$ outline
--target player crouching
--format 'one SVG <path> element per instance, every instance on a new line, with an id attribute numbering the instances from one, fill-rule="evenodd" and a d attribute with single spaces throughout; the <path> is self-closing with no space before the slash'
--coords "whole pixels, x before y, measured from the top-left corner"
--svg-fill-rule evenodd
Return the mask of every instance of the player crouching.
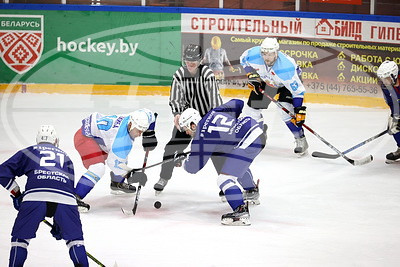
<path id="1" fill-rule="evenodd" d="M 190 154 L 183 165 L 185 170 L 190 173 L 196 173 L 202 169 L 210 158 L 220 163 L 215 165 L 218 175 L 217 182 L 233 212 L 222 215 L 221 223 L 225 225 L 250 225 L 250 217 L 248 205 L 245 203 L 243 195 L 238 183 L 246 190 L 250 191 L 258 188 L 255 184 L 249 167 L 255 158 L 265 146 L 265 137 L 259 124 L 255 120 L 248 116 L 239 118 L 243 108 L 244 102 L 237 99 L 233 99 L 225 104 L 213 109 L 202 118 L 197 110 L 190 108 L 186 109 L 181 115 L 179 119 L 179 125 L 185 132 L 193 137 Z"/>

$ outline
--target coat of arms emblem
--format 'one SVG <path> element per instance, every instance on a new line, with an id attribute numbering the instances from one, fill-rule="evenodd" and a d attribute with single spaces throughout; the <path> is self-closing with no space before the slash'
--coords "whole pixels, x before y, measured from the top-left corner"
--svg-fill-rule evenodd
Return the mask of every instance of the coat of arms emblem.
<path id="1" fill-rule="evenodd" d="M 0 17 L 0 54 L 1 58 L 6 65 L 15 72 L 19 74 L 22 74 L 30 70 L 40 59 L 43 49 L 43 15 L 6 15 L 2 14 Z"/>

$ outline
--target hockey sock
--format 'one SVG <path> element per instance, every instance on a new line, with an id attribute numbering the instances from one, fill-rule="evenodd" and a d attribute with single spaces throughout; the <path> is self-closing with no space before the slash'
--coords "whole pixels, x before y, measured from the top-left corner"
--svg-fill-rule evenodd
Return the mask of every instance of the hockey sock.
<path id="1" fill-rule="evenodd" d="M 67 246 L 69 249 L 69 253 L 70 257 L 74 264 L 74 266 L 83 266 L 81 267 L 89 266 L 85 248 L 83 240 L 70 240 L 66 242 Z"/>
<path id="2" fill-rule="evenodd" d="M 227 201 L 233 210 L 234 210 L 241 205 L 245 204 L 244 203 L 242 192 L 239 187 L 235 186 L 233 186 L 224 191 Z"/>
<path id="3" fill-rule="evenodd" d="M 16 237 L 12 237 L 11 242 L 11 246 L 9 262 L 9 267 L 18 267 L 23 266 L 25 261 L 27 257 L 27 248 L 29 244 L 29 240 L 14 238 Z"/>
<path id="4" fill-rule="evenodd" d="M 242 177 L 238 179 L 238 181 L 243 188 L 243 189 L 248 190 L 252 189 L 256 187 L 256 184 L 254 183 L 253 176 L 249 168 Z"/>
<path id="5" fill-rule="evenodd" d="M 295 125 L 290 121 L 286 122 L 285 122 L 290 131 L 291 131 L 296 139 L 299 138 L 303 137 L 304 135 L 304 130 L 300 127 L 298 127 Z"/>
<path id="6" fill-rule="evenodd" d="M 400 132 L 393 135 L 393 136 L 396 142 L 398 148 L 399 146 L 400 148 Z"/>
<path id="7" fill-rule="evenodd" d="M 80 179 L 75 189 L 75 193 L 83 199 L 92 189 L 100 178 L 93 173 L 89 171 L 87 171 Z M 87 177 L 91 177 L 90 179 Z"/>
<path id="8" fill-rule="evenodd" d="M 220 188 L 224 193 L 227 200 L 232 209 L 236 209 L 236 208 L 244 203 L 242 192 L 240 188 L 236 185 L 237 177 L 230 175 L 224 174 L 220 174 L 217 179 L 217 183 Z"/>

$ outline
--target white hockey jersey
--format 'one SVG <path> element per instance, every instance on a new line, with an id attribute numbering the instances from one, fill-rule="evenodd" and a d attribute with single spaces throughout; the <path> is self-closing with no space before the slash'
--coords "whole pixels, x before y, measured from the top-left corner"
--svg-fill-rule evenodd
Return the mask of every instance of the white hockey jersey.
<path id="1" fill-rule="evenodd" d="M 104 152 L 108 153 L 107 164 L 112 171 L 117 175 L 123 175 L 127 172 L 123 170 L 118 166 L 121 163 L 127 164 L 127 158 L 132 148 L 134 139 L 130 136 L 128 131 L 129 115 L 109 115 L 107 116 L 97 112 L 93 113 L 82 121 L 82 131 L 83 135 L 94 139 L 99 145 Z"/>
<path id="2" fill-rule="evenodd" d="M 278 52 L 278 56 L 273 66 L 270 67 L 265 64 L 264 60 L 261 55 L 261 46 L 255 46 L 245 51 L 240 58 L 240 63 L 246 70 L 250 67 L 255 70 L 266 83 L 270 86 L 277 88 L 286 87 L 292 94 L 293 98 L 303 98 L 305 93 L 305 88 L 300 78 L 301 73 L 301 69 L 296 63 L 294 59 L 279 51 Z"/>

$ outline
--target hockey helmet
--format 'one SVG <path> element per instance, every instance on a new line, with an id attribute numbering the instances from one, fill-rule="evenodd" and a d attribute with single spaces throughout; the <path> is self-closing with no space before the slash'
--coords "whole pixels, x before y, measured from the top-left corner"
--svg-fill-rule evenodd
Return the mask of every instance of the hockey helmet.
<path id="1" fill-rule="evenodd" d="M 199 113 L 196 109 L 190 108 L 188 108 L 180 115 L 179 120 L 179 125 L 182 130 L 191 129 L 191 123 L 193 123 L 197 125 L 198 123 L 201 119 L 201 117 Z"/>
<path id="2" fill-rule="evenodd" d="M 185 48 L 184 52 L 183 59 L 187 61 L 200 61 L 202 58 L 202 50 L 201 46 L 193 44 L 190 44 Z"/>
<path id="3" fill-rule="evenodd" d="M 59 139 L 58 139 L 56 131 L 53 125 L 41 125 L 39 128 L 36 138 L 36 142 L 37 144 L 44 143 L 48 143 L 52 144 L 57 147 L 58 147 L 59 143 Z"/>
<path id="4" fill-rule="evenodd" d="M 138 130 L 143 132 L 147 130 L 149 127 L 151 123 L 155 121 L 155 117 L 154 113 L 151 110 L 144 108 L 137 110 L 129 114 L 130 116 L 129 122 L 131 122 L 131 126 L 129 130 L 130 131 L 134 128 L 138 129 Z"/>
<path id="5" fill-rule="evenodd" d="M 268 37 L 266 38 L 265 38 L 261 45 L 261 51 L 262 53 L 266 53 L 277 52 L 279 49 L 279 44 L 276 38 L 272 38 Z"/>
<path id="6" fill-rule="evenodd" d="M 377 76 L 382 80 L 387 78 L 390 77 L 391 79 L 392 84 L 395 84 L 398 77 L 398 72 L 399 70 L 398 66 L 394 61 L 390 61 L 386 60 L 380 65 L 377 71 Z"/>

